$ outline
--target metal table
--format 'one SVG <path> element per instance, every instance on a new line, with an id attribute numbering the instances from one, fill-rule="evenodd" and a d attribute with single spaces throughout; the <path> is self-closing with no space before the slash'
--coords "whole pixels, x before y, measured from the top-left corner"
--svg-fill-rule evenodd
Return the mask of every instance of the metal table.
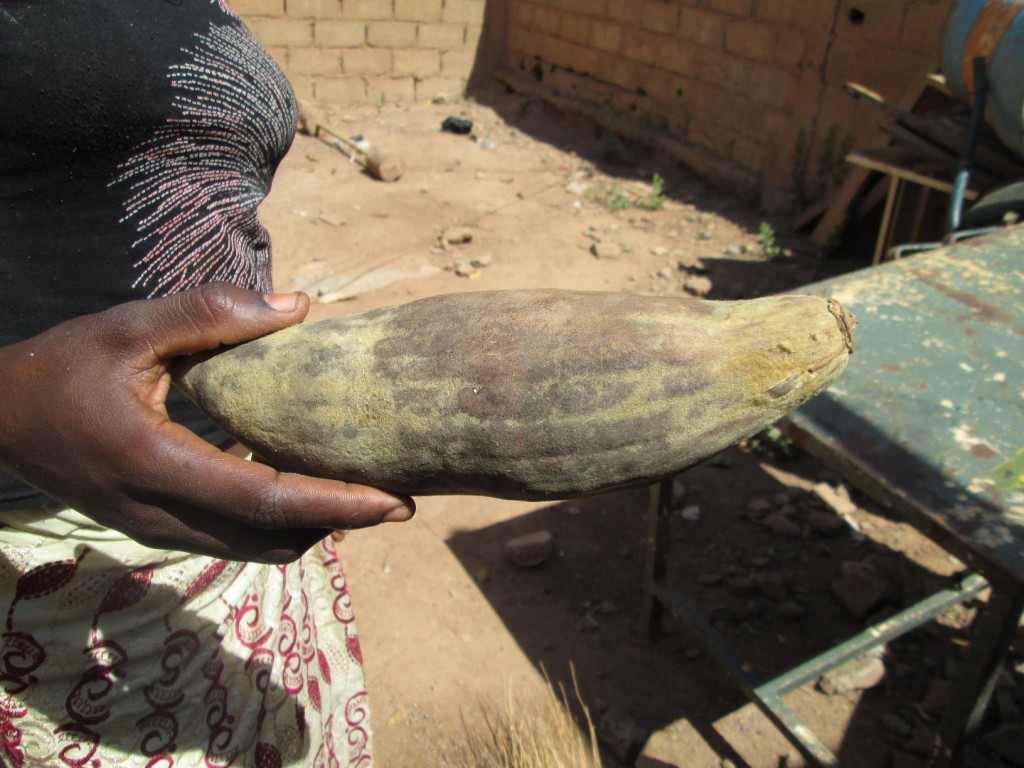
<path id="1" fill-rule="evenodd" d="M 768 683 L 752 680 L 711 627 L 665 579 L 671 487 L 665 484 L 653 490 L 647 587 L 649 631 L 657 631 L 663 606 L 691 623 L 745 691 L 813 765 L 838 765 L 836 758 L 782 701 L 782 695 L 866 650 L 914 628 L 951 606 L 991 587 L 990 596 L 974 623 L 972 640 L 940 726 L 932 766 L 956 764 L 961 743 L 977 728 L 1024 609 L 1024 228 L 1018 227 L 812 285 L 801 291 L 840 299 L 857 317 L 856 348 L 847 371 L 829 391 L 796 410 L 785 422 L 788 433 L 800 444 L 965 563 L 975 572 L 956 588 L 940 593 Z"/>

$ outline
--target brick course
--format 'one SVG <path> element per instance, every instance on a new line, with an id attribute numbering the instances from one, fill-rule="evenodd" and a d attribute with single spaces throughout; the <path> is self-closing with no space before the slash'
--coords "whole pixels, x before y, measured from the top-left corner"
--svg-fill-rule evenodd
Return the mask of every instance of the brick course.
<path id="1" fill-rule="evenodd" d="M 437 22 L 442 20 L 443 0 L 394 0 L 394 19 L 402 21 Z"/>
<path id="2" fill-rule="evenodd" d="M 380 21 L 367 23 L 367 42 L 369 46 L 383 48 L 407 48 L 416 46 L 418 25 L 411 22 L 389 21 Z"/>
<path id="3" fill-rule="evenodd" d="M 465 43 L 465 25 L 437 23 L 439 24 L 424 24 L 419 26 L 418 46 L 426 48 L 448 49 L 460 47 Z"/>
<path id="4" fill-rule="evenodd" d="M 340 18 L 342 13 L 340 0 L 285 0 L 286 16 L 298 18 Z"/>
<path id="5" fill-rule="evenodd" d="M 258 40 L 269 49 L 302 95 L 326 102 L 400 101 L 444 91 L 451 98 L 460 97 L 475 67 L 487 8 L 486 0 L 230 0 L 233 9 L 241 15 Z M 542 5 L 524 1 L 509 16 L 531 27 L 536 20 L 533 10 L 546 11 Z M 603 9 L 604 0 L 564 0 L 567 8 Z M 590 45 L 590 16 L 579 16 L 580 31 L 577 37 L 580 45 Z M 554 11 L 546 19 L 557 31 L 563 17 Z"/>
<path id="6" fill-rule="evenodd" d="M 415 79 L 411 77 L 393 77 L 389 75 L 369 78 L 367 82 L 367 96 L 370 101 L 378 103 L 391 103 L 409 101 L 415 99 Z"/>
<path id="7" fill-rule="evenodd" d="M 594 0 L 509 0 L 511 25 L 506 39 L 504 65 L 541 78 L 542 86 L 599 105 L 608 103 L 670 128 L 678 142 L 701 149 L 701 171 L 722 168 L 722 177 L 735 180 L 737 168 L 761 185 L 762 200 L 778 201 L 794 189 L 796 172 L 838 174 L 815 166 L 825 143 L 871 141 L 878 123 L 868 108 L 844 94 L 843 83 L 852 79 L 895 99 L 937 58 L 939 31 L 952 0 Z M 798 143 L 807 157 L 796 158 Z M 809 179 L 806 188 L 819 187 Z"/>
<path id="8" fill-rule="evenodd" d="M 678 25 L 680 11 L 678 4 L 659 0 L 643 0 L 641 8 L 641 26 L 651 31 L 668 34 L 674 34 Z"/>
<path id="9" fill-rule="evenodd" d="M 282 15 L 284 12 L 284 0 L 231 0 L 230 4 L 233 11 L 243 16 L 255 16 L 259 15 L 274 16 Z"/>
<path id="10" fill-rule="evenodd" d="M 444 6 L 442 20 L 447 23 L 475 25 L 480 25 L 484 22 L 485 6 L 484 0 L 444 0 Z"/>
<path id="11" fill-rule="evenodd" d="M 345 18 L 363 20 L 385 20 L 394 18 L 392 0 L 343 0 L 342 7 L 342 14 Z"/>
<path id="12" fill-rule="evenodd" d="M 338 49 L 309 47 L 292 49 L 288 53 L 288 68 L 291 73 L 301 75 L 316 75 L 320 74 L 332 76 L 341 74 L 341 57 Z"/>
<path id="13" fill-rule="evenodd" d="M 341 21 L 321 20 L 314 23 L 314 45 L 318 47 L 359 47 L 366 44 L 366 24 L 358 21 Z"/>
<path id="14" fill-rule="evenodd" d="M 343 72 L 347 75 L 377 75 L 390 73 L 392 66 L 392 53 L 389 49 L 356 48 L 352 49 L 344 49 L 341 55 Z"/>
<path id="15" fill-rule="evenodd" d="M 367 97 L 365 80 L 360 77 L 347 77 L 345 78 L 318 78 L 314 84 L 314 97 L 318 102 L 337 103 L 357 103 L 365 101 Z"/>
<path id="16" fill-rule="evenodd" d="M 309 20 L 265 17 L 254 17 L 249 19 L 247 23 L 252 32 L 263 45 L 269 47 L 310 47 L 313 43 L 313 22 Z"/>
<path id="17" fill-rule="evenodd" d="M 543 88 L 637 116 L 667 132 L 677 145 L 694 148 L 700 172 L 732 181 L 758 180 L 764 200 L 780 200 L 794 187 L 795 168 L 805 167 L 807 173 L 835 173 L 816 167 L 826 143 L 871 141 L 880 119 L 845 93 L 842 84 L 852 79 L 895 99 L 937 58 L 942 23 L 953 0 L 229 0 L 260 41 L 271 50 L 301 95 L 326 102 L 396 101 L 460 95 L 481 61 L 488 60 L 539 79 Z M 485 18 L 497 8 L 492 33 L 483 41 Z M 798 143 L 805 158 L 795 157 Z"/>
<path id="18" fill-rule="evenodd" d="M 440 70 L 441 53 L 436 50 L 410 49 L 400 49 L 393 51 L 393 68 L 392 73 L 397 76 L 409 76 L 420 79 L 438 74 Z"/>

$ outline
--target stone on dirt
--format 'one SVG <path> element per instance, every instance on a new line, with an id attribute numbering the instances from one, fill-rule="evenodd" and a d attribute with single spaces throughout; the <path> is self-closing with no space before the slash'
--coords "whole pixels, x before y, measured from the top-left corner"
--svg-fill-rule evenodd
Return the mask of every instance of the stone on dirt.
<path id="1" fill-rule="evenodd" d="M 518 567 L 526 569 L 537 567 L 545 563 L 551 556 L 553 552 L 553 536 L 549 530 L 540 530 L 505 541 L 505 553 L 510 562 Z"/>
<path id="2" fill-rule="evenodd" d="M 924 768 L 924 763 L 917 757 L 898 750 L 895 750 L 890 753 L 889 767 L 894 768 Z"/>
<path id="3" fill-rule="evenodd" d="M 935 748 L 936 734 L 932 728 L 924 724 L 919 724 L 914 728 L 912 737 L 904 744 L 904 748 L 907 752 L 924 757 L 930 757 Z"/>
<path id="4" fill-rule="evenodd" d="M 946 704 L 948 700 L 948 684 L 946 680 L 941 678 L 935 678 L 931 683 L 928 690 L 920 701 L 919 705 L 922 711 L 927 715 L 933 718 L 937 718 L 941 716 L 945 709 Z"/>
<path id="5" fill-rule="evenodd" d="M 779 605 L 778 610 L 778 614 L 781 618 L 789 620 L 797 620 L 806 616 L 807 610 L 805 606 L 793 600 L 787 600 Z"/>
<path id="6" fill-rule="evenodd" d="M 904 719 L 892 712 L 887 712 L 882 715 L 880 722 L 883 728 L 888 732 L 900 738 L 907 738 L 911 736 L 913 732 L 912 728 Z"/>
<path id="7" fill-rule="evenodd" d="M 690 505 L 683 507 L 680 513 L 682 519 L 688 522 L 699 522 L 700 518 L 700 508 L 696 505 Z"/>
<path id="8" fill-rule="evenodd" d="M 743 596 L 752 593 L 756 587 L 752 578 L 745 576 L 738 576 L 731 579 L 728 583 L 729 591 L 736 595 Z"/>
<path id="9" fill-rule="evenodd" d="M 748 511 L 759 514 L 763 514 L 769 512 L 773 506 L 771 502 L 766 499 L 760 498 L 759 499 L 755 499 L 747 503 L 746 508 Z"/>
<path id="10" fill-rule="evenodd" d="M 835 537 L 840 536 L 849 529 L 847 524 L 843 519 L 833 512 L 813 511 L 807 517 L 808 526 L 814 531 L 823 536 L 828 537 Z"/>
<path id="11" fill-rule="evenodd" d="M 619 257 L 621 254 L 621 248 L 616 242 L 598 242 L 591 245 L 591 251 L 594 256 L 599 259 L 610 259 Z"/>
<path id="12" fill-rule="evenodd" d="M 479 275 L 479 271 L 473 266 L 471 262 L 459 261 L 454 264 L 454 271 L 457 276 L 473 279 Z"/>
<path id="13" fill-rule="evenodd" d="M 877 653 L 869 653 L 856 658 L 822 676 L 817 682 L 816 687 L 828 696 L 841 695 L 862 690 L 870 689 L 883 681 L 886 671 L 884 663 Z"/>
<path id="14" fill-rule="evenodd" d="M 637 757 L 646 740 L 647 733 L 619 706 L 613 704 L 599 721 L 597 732 L 598 739 L 617 759 L 626 764 L 632 764 Z"/>
<path id="15" fill-rule="evenodd" d="M 834 597 L 856 618 L 863 620 L 883 602 L 889 590 L 889 585 L 882 579 L 872 574 L 861 563 L 848 562 L 843 564 L 843 576 L 831 584 L 829 588 Z"/>
<path id="16" fill-rule="evenodd" d="M 760 521 L 761 525 L 778 534 L 790 538 L 799 538 L 801 531 L 801 527 L 787 515 L 780 511 L 777 511 L 767 516 Z"/>
<path id="17" fill-rule="evenodd" d="M 695 296 L 704 296 L 708 294 L 713 286 L 710 279 L 702 275 L 690 275 L 685 278 L 682 284 L 683 290 Z"/>
<path id="18" fill-rule="evenodd" d="M 442 236 L 445 242 L 450 245 L 463 244 L 471 242 L 473 238 L 473 232 L 469 228 L 461 227 L 452 227 L 445 230 Z"/>
<path id="19" fill-rule="evenodd" d="M 1015 724 L 1003 725 L 995 729 L 983 737 L 982 741 L 984 745 L 1014 766 L 1024 766 L 1024 722 Z"/>
<path id="20" fill-rule="evenodd" d="M 1013 690 L 1008 688 L 1000 688 L 994 692 L 994 701 L 997 714 L 1000 722 L 1005 723 L 1016 723 L 1022 720 L 1020 708 L 1017 705 Z"/>
<path id="21" fill-rule="evenodd" d="M 787 597 L 787 586 L 785 581 L 778 573 L 766 573 L 763 572 L 752 575 L 751 580 L 758 591 L 765 596 L 777 603 L 781 603 L 785 601 Z"/>

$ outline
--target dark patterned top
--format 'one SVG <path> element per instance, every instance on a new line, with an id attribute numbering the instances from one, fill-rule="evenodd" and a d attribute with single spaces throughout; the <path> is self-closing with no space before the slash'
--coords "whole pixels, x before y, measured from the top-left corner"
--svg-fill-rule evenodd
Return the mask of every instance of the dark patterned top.
<path id="1" fill-rule="evenodd" d="M 256 217 L 256 208 L 268 192 L 275 169 L 291 144 L 296 118 L 295 97 L 281 71 L 221 0 L 0 0 L 0 243 L 0 344 L 8 344 L 38 333 L 66 319 L 130 300 L 161 296 L 218 279 L 265 291 L 271 288 L 270 240 Z M 210 441 L 225 438 L 175 390 L 168 405 L 172 416 Z M 0 509 L 32 506 L 46 501 L 39 493 L 0 473 Z"/>

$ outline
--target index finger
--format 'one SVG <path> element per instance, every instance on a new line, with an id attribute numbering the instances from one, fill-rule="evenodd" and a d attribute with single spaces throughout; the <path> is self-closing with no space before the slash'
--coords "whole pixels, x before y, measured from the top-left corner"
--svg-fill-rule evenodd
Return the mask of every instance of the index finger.
<path id="1" fill-rule="evenodd" d="M 277 530 L 292 528 L 358 528 L 407 520 L 415 513 L 415 503 L 408 497 L 368 486 L 280 471 L 268 466 L 222 452 L 179 425 L 166 421 L 155 444 L 155 454 L 142 465 L 157 468 L 141 483 L 166 496 L 165 488 L 174 488 L 174 498 L 167 498 L 167 509 L 172 512 L 174 501 L 193 507 L 205 509 L 229 519 L 262 529 Z M 167 477 L 176 478 L 174 483 L 167 483 Z"/>

